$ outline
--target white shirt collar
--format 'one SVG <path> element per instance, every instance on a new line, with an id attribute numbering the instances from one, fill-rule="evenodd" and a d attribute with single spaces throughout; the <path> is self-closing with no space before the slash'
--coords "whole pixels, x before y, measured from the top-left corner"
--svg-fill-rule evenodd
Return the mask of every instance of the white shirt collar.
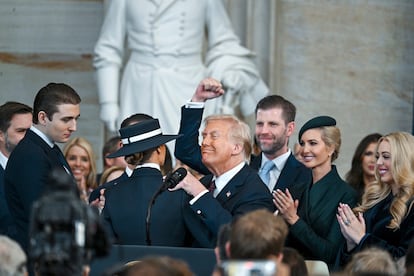
<path id="1" fill-rule="evenodd" d="M 54 142 L 41 131 L 34 126 L 33 125 L 30 127 L 30 131 L 31 130 L 35 133 L 47 143 L 52 149 L 55 144 L 54 143 Z"/>
<path id="2" fill-rule="evenodd" d="M 3 169 L 5 169 L 7 164 L 8 159 L 0 150 L 0 164 Z"/>
<path id="3" fill-rule="evenodd" d="M 244 167 L 246 163 L 244 161 L 242 162 L 236 166 L 218 177 L 213 177 L 213 179 L 215 182 L 216 188 L 214 192 L 214 197 L 216 197 L 220 192 L 233 177 Z"/>
<path id="4" fill-rule="evenodd" d="M 153 163 L 143 163 L 145 164 L 137 165 L 135 169 L 144 167 L 153 168 L 160 170 L 161 170 L 159 164 Z"/>
<path id="5" fill-rule="evenodd" d="M 129 178 L 132 174 L 133 172 L 133 170 L 132 169 L 127 166 L 126 165 L 125 172 Z"/>

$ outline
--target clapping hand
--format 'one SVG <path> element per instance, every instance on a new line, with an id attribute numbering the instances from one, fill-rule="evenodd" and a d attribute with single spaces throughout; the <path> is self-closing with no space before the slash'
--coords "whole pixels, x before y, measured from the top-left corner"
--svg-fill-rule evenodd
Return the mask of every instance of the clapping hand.
<path id="1" fill-rule="evenodd" d="M 299 203 L 299 201 L 298 200 L 294 200 L 290 193 L 288 189 L 285 190 L 285 193 L 278 189 L 275 191 L 273 191 L 273 201 L 275 205 L 279 211 L 279 213 L 286 221 L 288 224 L 292 225 L 297 222 L 298 219 L 299 221 L 299 216 L 297 215 L 297 211 Z"/>
<path id="2" fill-rule="evenodd" d="M 337 219 L 340 226 L 341 231 L 347 242 L 347 247 L 348 251 L 354 248 L 362 239 L 366 232 L 366 228 L 365 221 L 363 217 L 362 213 L 354 214 L 350 207 L 346 204 L 340 203 L 338 207 Z"/>

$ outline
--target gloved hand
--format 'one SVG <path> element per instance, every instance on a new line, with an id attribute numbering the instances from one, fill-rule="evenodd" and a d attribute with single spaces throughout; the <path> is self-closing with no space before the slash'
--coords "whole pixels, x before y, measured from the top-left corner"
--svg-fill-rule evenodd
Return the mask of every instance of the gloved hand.
<path id="1" fill-rule="evenodd" d="M 222 80 L 222 83 L 226 90 L 226 91 L 223 97 L 222 105 L 220 108 L 220 113 L 227 114 L 235 114 L 235 110 L 240 103 L 240 94 L 243 87 L 243 82 L 241 78 L 243 73 L 239 73 L 230 71 L 225 74 Z"/>
<path id="2" fill-rule="evenodd" d="M 100 113 L 100 117 L 101 119 L 105 124 L 109 131 L 114 132 L 116 132 L 118 129 L 116 124 L 117 118 L 119 114 L 119 108 L 116 102 L 110 102 L 108 103 L 103 103 L 101 104 Z"/>
<path id="3" fill-rule="evenodd" d="M 118 90 L 119 68 L 115 66 L 105 66 L 107 67 L 98 68 L 96 71 L 96 78 L 99 100 L 101 106 L 100 111 L 100 116 L 101 120 L 105 123 L 106 127 L 112 132 L 118 131 L 116 121 L 119 114 L 118 97 Z"/>

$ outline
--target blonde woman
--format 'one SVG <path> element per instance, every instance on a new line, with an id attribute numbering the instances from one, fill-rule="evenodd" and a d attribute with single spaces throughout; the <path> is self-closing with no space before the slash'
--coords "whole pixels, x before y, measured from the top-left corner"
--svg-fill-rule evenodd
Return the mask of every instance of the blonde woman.
<path id="1" fill-rule="evenodd" d="M 336 120 L 329 116 L 319 116 L 311 119 L 304 124 L 299 132 L 300 151 L 303 165 L 312 170 L 312 179 L 300 198 L 295 198 L 288 189 L 282 191 L 278 189 L 273 192 L 274 202 L 280 214 L 289 225 L 289 235 L 285 244 L 299 251 L 304 258 L 321 260 L 327 263 L 330 269 L 334 264 L 337 253 L 343 241 L 339 226 L 336 220 L 337 205 L 341 202 L 345 202 L 353 207 L 356 202 L 356 192 L 340 176 L 333 162 L 337 159 L 340 150 L 341 138 L 340 130 L 336 125 Z"/>
<path id="2" fill-rule="evenodd" d="M 347 204 L 339 204 L 337 218 L 343 235 L 346 239 L 346 243 L 339 253 L 337 260 L 337 268 L 344 266 L 350 259 L 353 254 L 368 247 L 377 246 L 389 252 L 393 258 L 397 259 L 405 255 L 409 244 L 414 235 L 414 138 L 411 134 L 404 132 L 396 132 L 383 136 L 379 141 L 376 150 L 376 158 L 377 158 L 375 175 L 376 179 L 376 185 L 370 185 L 362 196 L 362 204 L 352 210 Z"/>
<path id="3" fill-rule="evenodd" d="M 95 155 L 92 146 L 89 141 L 84 138 L 80 137 L 76 137 L 66 144 L 63 151 L 65 157 L 69 165 L 72 172 L 77 183 L 81 198 L 87 201 L 90 192 L 97 187 L 96 176 L 96 168 Z"/>

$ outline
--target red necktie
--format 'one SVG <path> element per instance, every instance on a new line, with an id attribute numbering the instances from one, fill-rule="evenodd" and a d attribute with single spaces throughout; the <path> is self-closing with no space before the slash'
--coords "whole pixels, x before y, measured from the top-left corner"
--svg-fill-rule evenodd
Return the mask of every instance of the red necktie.
<path id="1" fill-rule="evenodd" d="M 215 181 L 213 180 L 210 184 L 210 185 L 208 189 L 209 192 L 213 193 L 216 188 Z"/>

